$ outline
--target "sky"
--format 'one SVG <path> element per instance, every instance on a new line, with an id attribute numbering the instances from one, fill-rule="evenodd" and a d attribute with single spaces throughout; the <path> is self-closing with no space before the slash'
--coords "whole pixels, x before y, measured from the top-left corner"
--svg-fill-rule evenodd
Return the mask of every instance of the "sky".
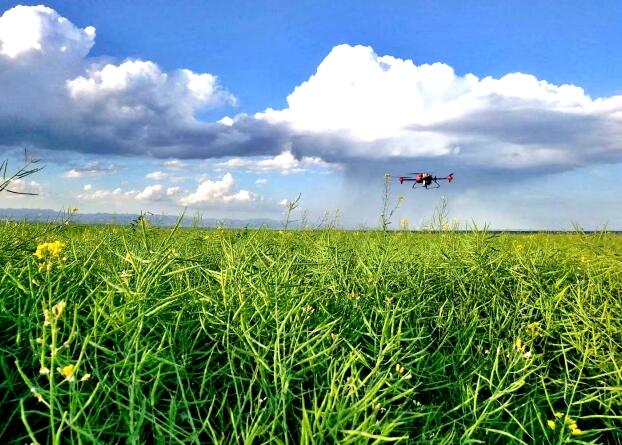
<path id="1" fill-rule="evenodd" d="M 622 187 L 619 182 L 622 149 L 622 3 L 613 1 L 505 2 L 417 1 L 207 1 L 52 1 L 44 4 L 0 1 L 0 160 L 9 159 L 11 169 L 19 168 L 25 148 L 46 167 L 40 173 L 13 184 L 15 191 L 37 192 L 37 196 L 0 195 L 0 208 L 79 208 L 81 212 L 133 213 L 143 211 L 172 214 L 201 212 L 205 217 L 284 219 L 286 203 L 301 195 L 299 213 L 306 210 L 312 222 L 337 213 L 342 227 L 378 227 L 385 173 L 391 173 L 390 200 L 403 196 L 392 226 L 405 217 L 414 229 L 430 219 L 444 197 L 451 219 L 462 225 L 475 223 L 497 229 L 569 229 L 576 223 L 587 229 L 622 229 Z M 435 190 L 413 190 L 395 178 L 412 171 L 428 171 L 439 176 L 454 172 L 456 180 Z"/>

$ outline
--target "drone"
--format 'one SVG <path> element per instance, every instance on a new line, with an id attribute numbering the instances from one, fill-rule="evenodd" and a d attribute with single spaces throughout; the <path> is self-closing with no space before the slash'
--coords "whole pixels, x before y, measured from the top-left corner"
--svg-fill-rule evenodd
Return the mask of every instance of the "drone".
<path id="1" fill-rule="evenodd" d="M 413 182 L 413 189 L 423 188 L 427 189 L 432 188 L 440 188 L 439 180 L 447 180 L 449 184 L 452 182 L 454 173 L 450 173 L 445 177 L 441 177 L 433 176 L 429 173 L 425 172 L 418 172 L 414 173 L 410 173 L 407 175 L 417 175 L 415 176 L 399 176 L 399 181 L 401 185 L 405 182 Z"/>

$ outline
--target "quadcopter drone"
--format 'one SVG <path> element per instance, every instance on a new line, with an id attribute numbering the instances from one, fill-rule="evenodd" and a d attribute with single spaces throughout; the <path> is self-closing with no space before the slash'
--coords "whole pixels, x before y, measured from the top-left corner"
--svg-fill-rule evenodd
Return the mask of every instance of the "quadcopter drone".
<path id="1" fill-rule="evenodd" d="M 415 176 L 399 176 L 399 181 L 401 185 L 405 182 L 413 182 L 412 189 L 423 188 L 427 189 L 432 188 L 440 188 L 439 180 L 447 180 L 450 184 L 453 179 L 453 173 L 451 173 L 445 177 L 441 177 L 433 176 L 429 173 L 425 172 L 419 172 L 415 173 L 409 173 L 409 175 L 417 175 Z"/>

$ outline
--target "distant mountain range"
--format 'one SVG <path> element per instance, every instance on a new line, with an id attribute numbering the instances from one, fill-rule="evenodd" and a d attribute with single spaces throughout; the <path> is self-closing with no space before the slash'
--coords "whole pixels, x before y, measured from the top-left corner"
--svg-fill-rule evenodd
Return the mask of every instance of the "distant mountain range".
<path id="1" fill-rule="evenodd" d="M 184 218 L 181 225 L 185 227 L 215 227 L 219 226 L 233 228 L 251 227 L 256 228 L 260 227 L 275 228 L 282 228 L 282 223 L 276 220 L 260 218 L 248 219 L 209 218 L 197 217 L 187 214 Z M 51 209 L 0 209 L 0 221 L 5 220 L 39 222 L 62 221 L 67 215 Z M 127 225 L 136 220 L 140 214 L 93 213 L 89 214 L 78 212 L 71 216 L 71 221 L 80 224 L 106 224 Z M 178 222 L 179 215 L 171 215 L 147 214 L 146 216 L 153 225 L 165 227 L 173 226 Z"/>
<path id="2" fill-rule="evenodd" d="M 195 217 L 191 214 L 187 214 L 181 223 L 181 227 L 198 227 L 213 228 L 219 226 L 227 228 L 258 228 L 281 229 L 284 224 L 280 221 L 264 218 L 239 219 Z M 63 221 L 67 214 L 51 209 L 0 209 L 0 223 L 7 220 L 18 221 L 43 222 Z M 78 224 L 101 225 L 128 225 L 137 220 L 140 214 L 94 213 L 85 213 L 77 212 L 71 216 L 71 221 Z M 175 226 L 180 215 L 152 214 L 145 214 L 152 225 L 163 227 Z M 501 230 L 497 229 L 487 229 L 488 233 L 514 233 L 518 234 L 539 233 L 572 233 L 576 230 L 538 230 L 526 229 L 522 230 L 510 229 Z M 604 229 L 598 230 L 586 230 L 582 232 L 586 234 L 606 232 L 611 233 L 622 234 L 622 231 Z M 288 225 L 293 229 L 300 227 L 298 222 L 294 221 Z M 356 230 L 374 230 L 374 228 L 364 227 L 357 227 Z M 456 232 L 469 232 L 471 229 L 460 229 Z"/>

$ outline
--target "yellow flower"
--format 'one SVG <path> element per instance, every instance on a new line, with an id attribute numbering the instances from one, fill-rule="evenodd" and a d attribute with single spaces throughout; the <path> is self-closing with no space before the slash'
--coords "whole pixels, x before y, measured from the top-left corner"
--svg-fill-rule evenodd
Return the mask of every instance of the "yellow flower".
<path id="1" fill-rule="evenodd" d="M 529 331 L 534 331 L 540 328 L 541 324 L 540 322 L 534 322 L 528 325 L 527 324 L 527 329 L 531 330 Z"/>
<path id="2" fill-rule="evenodd" d="M 48 375 L 50 372 L 49 368 L 48 368 L 44 366 L 42 367 L 41 367 L 39 372 L 40 372 L 41 375 Z"/>
<path id="3" fill-rule="evenodd" d="M 396 364 L 396 372 L 399 374 L 403 374 L 405 370 L 405 368 L 399 364 Z"/>
<path id="4" fill-rule="evenodd" d="M 552 420 L 548 420 L 547 423 L 548 427 L 553 430 L 557 429 L 556 428 L 556 426 L 555 421 Z"/>
<path id="5" fill-rule="evenodd" d="M 554 415 L 557 419 L 560 419 L 564 417 L 566 415 L 560 412 L 555 412 Z"/>
<path id="6" fill-rule="evenodd" d="M 517 350 L 521 350 L 523 349 L 522 340 L 519 338 L 518 338 L 515 343 L 515 349 Z"/>
<path id="7" fill-rule="evenodd" d="M 33 255 L 37 257 L 39 259 L 43 259 L 46 255 L 48 251 L 48 247 L 49 243 L 42 243 L 38 245 L 36 250 L 34 254 Z"/>
<path id="8" fill-rule="evenodd" d="M 65 378 L 65 379 L 69 381 L 73 381 L 74 379 L 74 373 L 75 367 L 72 363 L 61 368 L 59 366 L 58 370 Z"/>
<path id="9" fill-rule="evenodd" d="M 520 251 L 523 250 L 523 245 L 521 244 L 517 244 L 516 246 L 516 250 Z"/>
<path id="10" fill-rule="evenodd" d="M 87 373 L 80 379 L 80 382 L 82 382 L 90 380 L 91 376 L 91 374 Z"/>
<path id="11" fill-rule="evenodd" d="M 59 256 L 62 250 L 66 245 L 60 241 L 56 241 L 51 243 L 42 243 L 38 245 L 36 250 L 33 255 L 39 259 L 43 259 L 47 256 L 55 257 Z"/>
<path id="12" fill-rule="evenodd" d="M 49 243 L 48 248 L 49 251 L 52 256 L 55 257 L 59 256 L 61 252 L 65 245 L 65 244 L 59 241 L 56 241 L 52 243 Z"/>
<path id="13" fill-rule="evenodd" d="M 575 436 L 582 435 L 583 433 L 583 431 L 574 424 L 572 424 L 570 428 L 571 430 L 571 435 Z"/>

